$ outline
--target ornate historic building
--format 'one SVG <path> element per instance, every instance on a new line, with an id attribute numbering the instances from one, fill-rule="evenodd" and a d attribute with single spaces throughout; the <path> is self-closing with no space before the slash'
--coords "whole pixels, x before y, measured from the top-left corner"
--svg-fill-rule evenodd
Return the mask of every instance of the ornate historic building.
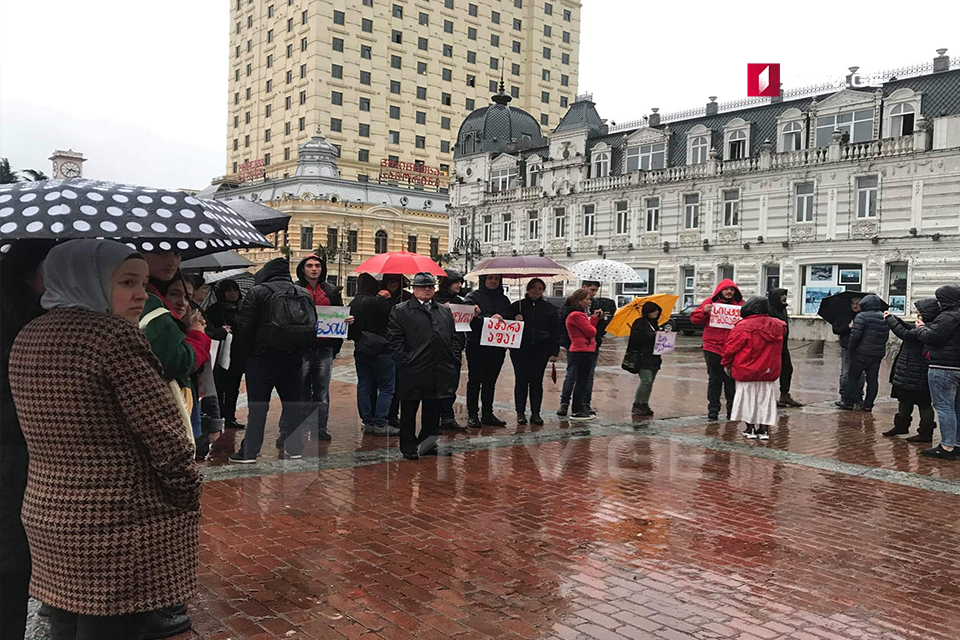
<path id="1" fill-rule="evenodd" d="M 455 150 L 455 179 L 451 184 L 451 239 L 488 255 L 543 253 L 567 264 L 601 256 L 631 264 L 641 275 L 640 282 L 617 284 L 617 293 L 626 298 L 650 292 L 677 293 L 681 307 L 710 294 L 719 278 L 732 276 L 749 296 L 780 286 L 790 289 L 790 305 L 796 315 L 814 316 L 820 298 L 845 288 L 879 292 L 896 310 L 910 312 L 913 302 L 946 282 L 960 282 L 960 59 L 950 59 L 942 49 L 931 63 L 867 77 L 852 68 L 845 80 L 783 93 L 781 98 L 757 98 L 719 105 L 715 98 L 699 109 L 667 115 L 654 110 L 640 121 L 618 125 L 602 120 L 590 95 L 580 95 L 554 130 L 544 136 L 534 118 L 508 104 L 510 96 L 495 95 L 493 105 L 470 114 L 462 125 Z"/>
<path id="2" fill-rule="evenodd" d="M 240 198 L 259 202 L 291 215 L 287 232 L 275 234 L 271 239 L 279 249 L 255 249 L 239 251 L 258 266 L 287 252 L 293 264 L 322 247 L 328 255 L 328 280 L 343 287 L 347 297 L 356 294 L 356 274 L 352 272 L 362 261 L 377 253 L 405 250 L 438 257 L 448 251 L 448 216 L 446 195 L 341 178 L 337 163 L 338 150 L 318 133 L 299 147 L 295 176 L 286 178 L 252 182 L 231 188 L 221 182 L 201 191 L 200 196 L 224 200 Z"/>

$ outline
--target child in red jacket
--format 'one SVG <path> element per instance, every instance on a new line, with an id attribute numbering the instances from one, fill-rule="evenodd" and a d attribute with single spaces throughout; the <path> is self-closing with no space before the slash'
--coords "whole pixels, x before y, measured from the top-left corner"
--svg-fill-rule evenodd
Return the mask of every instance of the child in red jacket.
<path id="1" fill-rule="evenodd" d="M 781 370 L 781 352 L 786 326 L 783 321 L 769 316 L 769 303 L 766 297 L 753 297 L 741 306 L 741 319 L 727 336 L 721 364 L 737 383 L 732 415 L 733 420 L 742 420 L 747 424 L 743 434 L 747 438 L 769 440 L 769 427 L 775 423 L 777 418 L 778 380 Z"/>

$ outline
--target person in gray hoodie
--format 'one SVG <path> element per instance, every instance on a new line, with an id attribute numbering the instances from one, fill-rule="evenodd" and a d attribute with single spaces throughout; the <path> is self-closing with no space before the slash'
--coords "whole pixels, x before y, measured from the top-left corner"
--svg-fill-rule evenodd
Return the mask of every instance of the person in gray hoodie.
<path id="1" fill-rule="evenodd" d="M 861 311 L 854 319 L 849 338 L 848 347 L 851 360 L 847 383 L 842 400 L 835 404 L 840 408 L 846 410 L 853 410 L 859 394 L 859 382 L 861 375 L 866 375 L 866 391 L 861 409 L 867 412 L 871 412 L 879 390 L 879 369 L 886 352 L 886 345 L 890 331 L 885 321 L 881 309 L 883 304 L 879 297 L 873 294 L 868 294 L 859 302 Z"/>

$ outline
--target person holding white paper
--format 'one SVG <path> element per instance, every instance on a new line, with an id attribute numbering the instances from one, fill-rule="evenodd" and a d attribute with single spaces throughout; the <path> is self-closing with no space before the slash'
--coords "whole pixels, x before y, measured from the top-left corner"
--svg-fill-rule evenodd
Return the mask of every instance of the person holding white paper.
<path id="1" fill-rule="evenodd" d="M 530 403 L 530 422 L 535 425 L 542 425 L 543 421 L 540 415 L 543 395 L 543 379 L 548 362 L 555 362 L 559 353 L 560 343 L 560 311 L 543 297 L 546 289 L 546 283 L 539 278 L 532 278 L 527 285 L 525 298 L 512 304 L 512 319 L 524 321 L 525 327 L 520 348 L 511 350 L 510 355 L 515 374 L 515 384 L 514 393 L 518 424 L 524 425 L 528 422 L 525 414 L 528 394 Z"/>
<path id="2" fill-rule="evenodd" d="M 435 297 L 438 303 L 449 307 L 451 304 L 458 305 L 466 304 L 464 298 L 461 294 L 464 283 L 464 277 L 460 272 L 448 268 L 444 270 L 446 275 L 439 278 L 438 290 Z M 456 397 L 452 396 L 441 401 L 441 430 L 466 430 L 466 427 L 457 422 L 455 415 L 454 408 Z M 457 371 L 457 385 L 459 388 L 459 379 L 462 366 L 462 353 L 457 353 L 457 360 L 458 364 Z M 475 314 L 479 312 L 479 307 L 474 306 Z"/>
<path id="3" fill-rule="evenodd" d="M 726 397 L 727 420 L 730 419 L 736 391 L 736 386 L 733 378 L 726 374 L 720 364 L 725 344 L 731 329 L 711 326 L 711 313 L 714 304 L 742 306 L 743 296 L 733 280 L 723 278 L 717 286 L 712 296 L 703 301 L 699 307 L 691 313 L 691 322 L 703 326 L 703 351 L 709 380 L 707 389 L 708 405 L 708 419 L 714 421 L 719 419 L 721 389 Z"/>
<path id="4" fill-rule="evenodd" d="M 662 312 L 661 307 L 652 301 L 646 301 L 641 308 L 641 316 L 631 325 L 631 329 L 627 352 L 637 352 L 638 374 L 640 381 L 635 393 L 632 414 L 636 416 L 653 416 L 654 412 L 649 405 L 649 401 L 654 383 L 662 363 L 662 356 L 655 353 L 655 346 L 657 334 L 660 330 L 658 322 Z"/>

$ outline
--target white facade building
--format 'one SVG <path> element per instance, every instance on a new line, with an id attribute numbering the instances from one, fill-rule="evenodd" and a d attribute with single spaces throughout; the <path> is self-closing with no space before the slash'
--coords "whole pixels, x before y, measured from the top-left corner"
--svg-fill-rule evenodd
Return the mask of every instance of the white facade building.
<path id="1" fill-rule="evenodd" d="M 941 49 L 934 62 L 867 79 L 852 70 L 844 82 L 786 93 L 782 99 L 753 99 L 726 106 L 712 99 L 704 108 L 661 118 L 656 109 L 641 122 L 609 127 L 599 116 L 590 96 L 580 96 L 545 142 L 538 132 L 503 131 L 503 122 L 530 123 L 498 96 L 496 105 L 470 115 L 461 128 L 451 192 L 451 241 L 477 239 L 483 256 L 542 253 L 566 264 L 601 256 L 631 264 L 643 275 L 641 282 L 616 285 L 623 300 L 648 293 L 677 293 L 682 307 L 704 299 L 722 276 L 735 278 L 746 296 L 761 294 L 774 287 L 789 288 L 792 314 L 812 320 L 797 323 L 796 337 L 827 337 L 826 323 L 812 321 L 820 298 L 842 289 L 874 291 L 890 302 L 893 310 L 911 315 L 913 301 L 930 296 L 939 285 L 960 282 L 960 59 L 950 60 Z"/>

